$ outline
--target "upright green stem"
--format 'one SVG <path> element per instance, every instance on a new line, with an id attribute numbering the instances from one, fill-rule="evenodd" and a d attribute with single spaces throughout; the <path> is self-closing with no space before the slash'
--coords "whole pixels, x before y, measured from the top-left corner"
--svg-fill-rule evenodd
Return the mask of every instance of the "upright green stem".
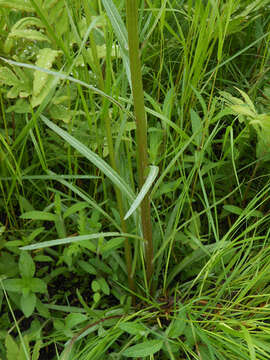
<path id="1" fill-rule="evenodd" d="M 112 41 L 104 28 L 106 43 L 106 61 L 105 78 L 104 80 L 102 69 L 98 57 L 96 45 L 92 31 L 89 36 L 93 58 L 94 69 L 98 76 L 99 88 L 109 94 L 111 89 L 111 70 L 110 66 L 111 62 L 111 57 Z M 102 108 L 101 117 L 105 125 L 107 142 L 109 153 L 111 167 L 117 172 L 118 172 L 115 153 L 113 144 L 113 140 L 111 128 L 111 120 L 109 114 L 109 100 L 103 97 L 102 102 Z M 125 250 L 125 258 L 127 270 L 129 289 L 135 292 L 135 284 L 132 272 L 132 254 L 130 241 L 127 237 L 124 244 Z M 114 187 L 121 224 L 122 233 L 128 233 L 127 225 L 124 219 L 125 214 L 123 201 L 121 192 L 115 185 Z M 90 3 L 84 0 L 84 7 L 86 14 L 88 23 L 91 24 L 91 18 Z M 91 5 L 96 7 L 99 5 L 92 1 Z M 132 300 L 135 304 L 135 299 L 132 294 Z"/>
<path id="2" fill-rule="evenodd" d="M 102 105 L 102 117 L 104 121 L 105 125 L 107 141 L 109 150 L 110 162 L 113 169 L 118 172 L 116 161 L 115 153 L 113 144 L 113 140 L 111 128 L 111 122 L 109 114 L 109 102 L 107 98 L 103 98 Z M 127 237 L 124 244 L 125 248 L 125 257 L 127 268 L 129 289 L 135 292 L 135 286 L 134 279 L 132 275 L 132 254 L 130 242 Z M 110 92 L 111 84 L 111 71 L 110 67 L 111 59 L 111 53 L 112 45 L 108 39 L 108 36 L 106 36 L 107 41 L 106 70 L 106 74 L 105 85 L 104 82 L 101 85 L 101 89 L 106 91 L 108 93 Z M 116 196 L 117 202 L 121 223 L 122 232 L 127 233 L 127 225 L 124 219 L 125 214 L 123 202 L 122 195 L 119 189 L 115 186 L 114 188 Z M 132 295 L 133 303 L 135 303 L 135 299 Z"/>
<path id="3" fill-rule="evenodd" d="M 146 180 L 148 164 L 147 143 L 147 125 L 146 114 L 144 104 L 144 96 L 142 80 L 141 65 L 139 50 L 138 21 L 138 4 L 137 0 L 126 0 L 127 27 L 128 33 L 129 54 L 132 86 L 134 109 L 136 120 L 137 155 L 139 182 L 140 189 Z M 147 194 L 141 204 L 142 229 L 146 247 L 146 273 L 149 287 L 150 289 L 150 283 L 153 271 L 153 254 L 152 231 L 149 194 Z"/>

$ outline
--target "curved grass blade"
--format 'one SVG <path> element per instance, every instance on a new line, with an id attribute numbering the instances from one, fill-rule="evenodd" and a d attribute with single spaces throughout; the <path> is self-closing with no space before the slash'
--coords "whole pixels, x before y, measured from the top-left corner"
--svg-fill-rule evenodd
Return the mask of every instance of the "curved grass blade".
<path id="1" fill-rule="evenodd" d="M 145 196 L 148 192 L 151 186 L 156 178 L 158 174 L 159 168 L 156 166 L 150 166 L 150 171 L 148 176 L 138 195 L 132 204 L 130 208 L 126 214 L 124 218 L 124 220 L 128 219 L 138 207 L 139 207 Z"/>
<path id="2" fill-rule="evenodd" d="M 33 244 L 18 248 L 21 250 L 34 250 L 44 248 L 61 245 L 79 242 L 82 241 L 97 239 L 104 237 L 119 237 L 119 236 L 139 239 L 143 239 L 138 236 L 124 233 L 116 232 L 108 232 L 104 233 L 103 232 L 99 233 L 82 235 L 72 237 L 68 237 L 60 239 L 46 241 L 39 243 Z"/>
<path id="3" fill-rule="evenodd" d="M 45 116 L 41 115 L 42 121 L 51 129 L 60 136 L 66 141 L 80 153 L 97 167 L 101 171 L 119 188 L 121 192 L 127 196 L 127 198 L 133 201 L 135 197 L 134 193 L 129 186 L 107 163 L 96 154 L 90 150 L 83 144 L 65 131 L 46 118 Z"/>
<path id="4" fill-rule="evenodd" d="M 106 11 L 107 15 L 111 22 L 112 26 L 120 45 L 120 50 L 125 68 L 127 77 L 130 85 L 131 85 L 131 81 L 130 64 L 128 53 L 128 37 L 127 30 L 123 21 L 113 1 L 111 0 L 102 0 L 103 5 Z"/>

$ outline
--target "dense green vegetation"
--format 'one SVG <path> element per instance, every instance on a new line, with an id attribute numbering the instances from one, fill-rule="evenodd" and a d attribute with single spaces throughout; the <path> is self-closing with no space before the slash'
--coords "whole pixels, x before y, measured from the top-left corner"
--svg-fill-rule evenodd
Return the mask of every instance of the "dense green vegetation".
<path id="1" fill-rule="evenodd" d="M 269 72 L 270 0 L 79 0 L 0 0 L 0 187 L 0 360 L 49 359 L 74 360 L 127 359 L 266 360 L 270 358 L 269 334 L 270 294 L 270 228 L 269 224 L 270 188 L 270 76 Z"/>

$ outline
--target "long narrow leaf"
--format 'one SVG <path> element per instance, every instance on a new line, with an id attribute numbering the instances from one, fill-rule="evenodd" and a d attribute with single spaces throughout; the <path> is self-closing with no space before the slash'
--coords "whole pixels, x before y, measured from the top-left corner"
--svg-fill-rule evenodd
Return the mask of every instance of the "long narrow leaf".
<path id="1" fill-rule="evenodd" d="M 96 154 L 90 150 L 83 144 L 65 131 L 46 118 L 45 116 L 41 115 L 41 118 L 44 123 L 56 133 L 60 136 L 66 141 L 80 153 L 91 162 L 111 180 L 120 190 L 124 194 L 133 201 L 135 197 L 132 190 L 118 174 L 102 159 Z"/>
<path id="2" fill-rule="evenodd" d="M 150 166 L 150 171 L 148 176 L 138 195 L 132 204 L 130 208 L 126 214 L 124 218 L 124 220 L 128 219 L 132 214 L 139 206 L 143 200 L 145 196 L 148 192 L 151 186 L 156 178 L 158 174 L 159 168 L 156 166 Z"/>
<path id="3" fill-rule="evenodd" d="M 131 81 L 130 66 L 128 52 L 128 36 L 126 28 L 122 19 L 113 1 L 114 0 L 102 0 L 103 5 L 106 11 L 108 18 L 109 18 L 118 41 L 120 45 L 120 49 L 127 76 L 130 85 L 131 85 Z"/>
<path id="4" fill-rule="evenodd" d="M 103 5 L 106 11 L 107 15 L 110 20 L 113 27 L 113 28 L 121 47 L 125 49 L 127 53 L 128 45 L 128 36 L 126 28 L 120 15 L 117 9 L 112 0 L 102 0 Z"/>
<path id="5" fill-rule="evenodd" d="M 61 245 L 79 242 L 82 241 L 97 239 L 104 237 L 119 237 L 119 236 L 135 238 L 141 239 L 140 237 L 133 235 L 124 233 L 114 232 L 108 232 L 104 233 L 102 232 L 100 233 L 90 234 L 71 237 L 68 237 L 60 239 L 52 240 L 25 246 L 24 247 L 20 247 L 20 250 L 34 250 L 44 248 Z"/>

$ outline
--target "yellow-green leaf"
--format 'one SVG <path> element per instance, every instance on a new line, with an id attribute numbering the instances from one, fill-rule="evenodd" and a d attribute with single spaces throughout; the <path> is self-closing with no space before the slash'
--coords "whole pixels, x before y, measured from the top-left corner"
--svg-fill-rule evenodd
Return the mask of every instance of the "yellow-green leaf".
<path id="1" fill-rule="evenodd" d="M 19 0 L 0 0 L 0 7 L 4 7 L 14 9 L 23 11 L 28 12 L 33 12 L 34 10 L 33 6 L 31 4 L 30 0 L 23 0 L 25 1 Z"/>
<path id="2" fill-rule="evenodd" d="M 19 84 L 19 80 L 16 76 L 9 68 L 5 67 L 1 67 L 0 70 L 0 82 L 2 82 L 4 84 L 11 86 L 17 85 Z"/>
<path id="3" fill-rule="evenodd" d="M 240 105 L 231 105 L 230 107 L 234 112 L 237 115 L 241 115 L 248 116 L 254 118 L 257 114 L 252 111 L 249 107 L 248 105 L 244 104 Z"/>
<path id="4" fill-rule="evenodd" d="M 60 53 L 60 51 L 54 50 L 49 48 L 45 48 L 40 50 L 38 55 L 37 56 L 37 60 L 35 65 L 41 68 L 47 69 L 51 69 L 53 63 L 57 57 Z M 34 74 L 33 91 L 33 97 L 37 97 L 40 93 L 42 89 L 47 88 L 48 83 L 47 82 L 50 75 L 44 72 L 43 72 L 36 70 Z"/>
<path id="5" fill-rule="evenodd" d="M 33 41 L 49 41 L 48 37 L 40 32 L 40 31 L 29 29 L 17 29 L 19 30 L 15 30 L 10 33 L 9 37 L 18 38 L 22 38 L 27 39 Z"/>
<path id="6" fill-rule="evenodd" d="M 19 350 L 18 346 L 14 340 L 11 336 L 12 335 L 7 334 L 6 338 L 5 339 L 6 352 L 7 360 L 13 360 L 17 359 L 18 354 Z"/>
<path id="7" fill-rule="evenodd" d="M 33 95 L 31 100 L 31 104 L 33 108 L 41 104 L 45 99 L 50 92 L 51 90 L 52 92 L 54 88 L 59 80 L 57 78 L 53 78 L 55 77 L 49 75 L 44 83 L 45 86 L 43 86 L 39 94 L 37 95 Z"/>
<path id="8" fill-rule="evenodd" d="M 255 114 L 256 112 L 256 110 L 253 103 L 247 94 L 243 91 L 238 88 L 236 88 L 240 93 L 245 100 L 246 103 Z"/>

